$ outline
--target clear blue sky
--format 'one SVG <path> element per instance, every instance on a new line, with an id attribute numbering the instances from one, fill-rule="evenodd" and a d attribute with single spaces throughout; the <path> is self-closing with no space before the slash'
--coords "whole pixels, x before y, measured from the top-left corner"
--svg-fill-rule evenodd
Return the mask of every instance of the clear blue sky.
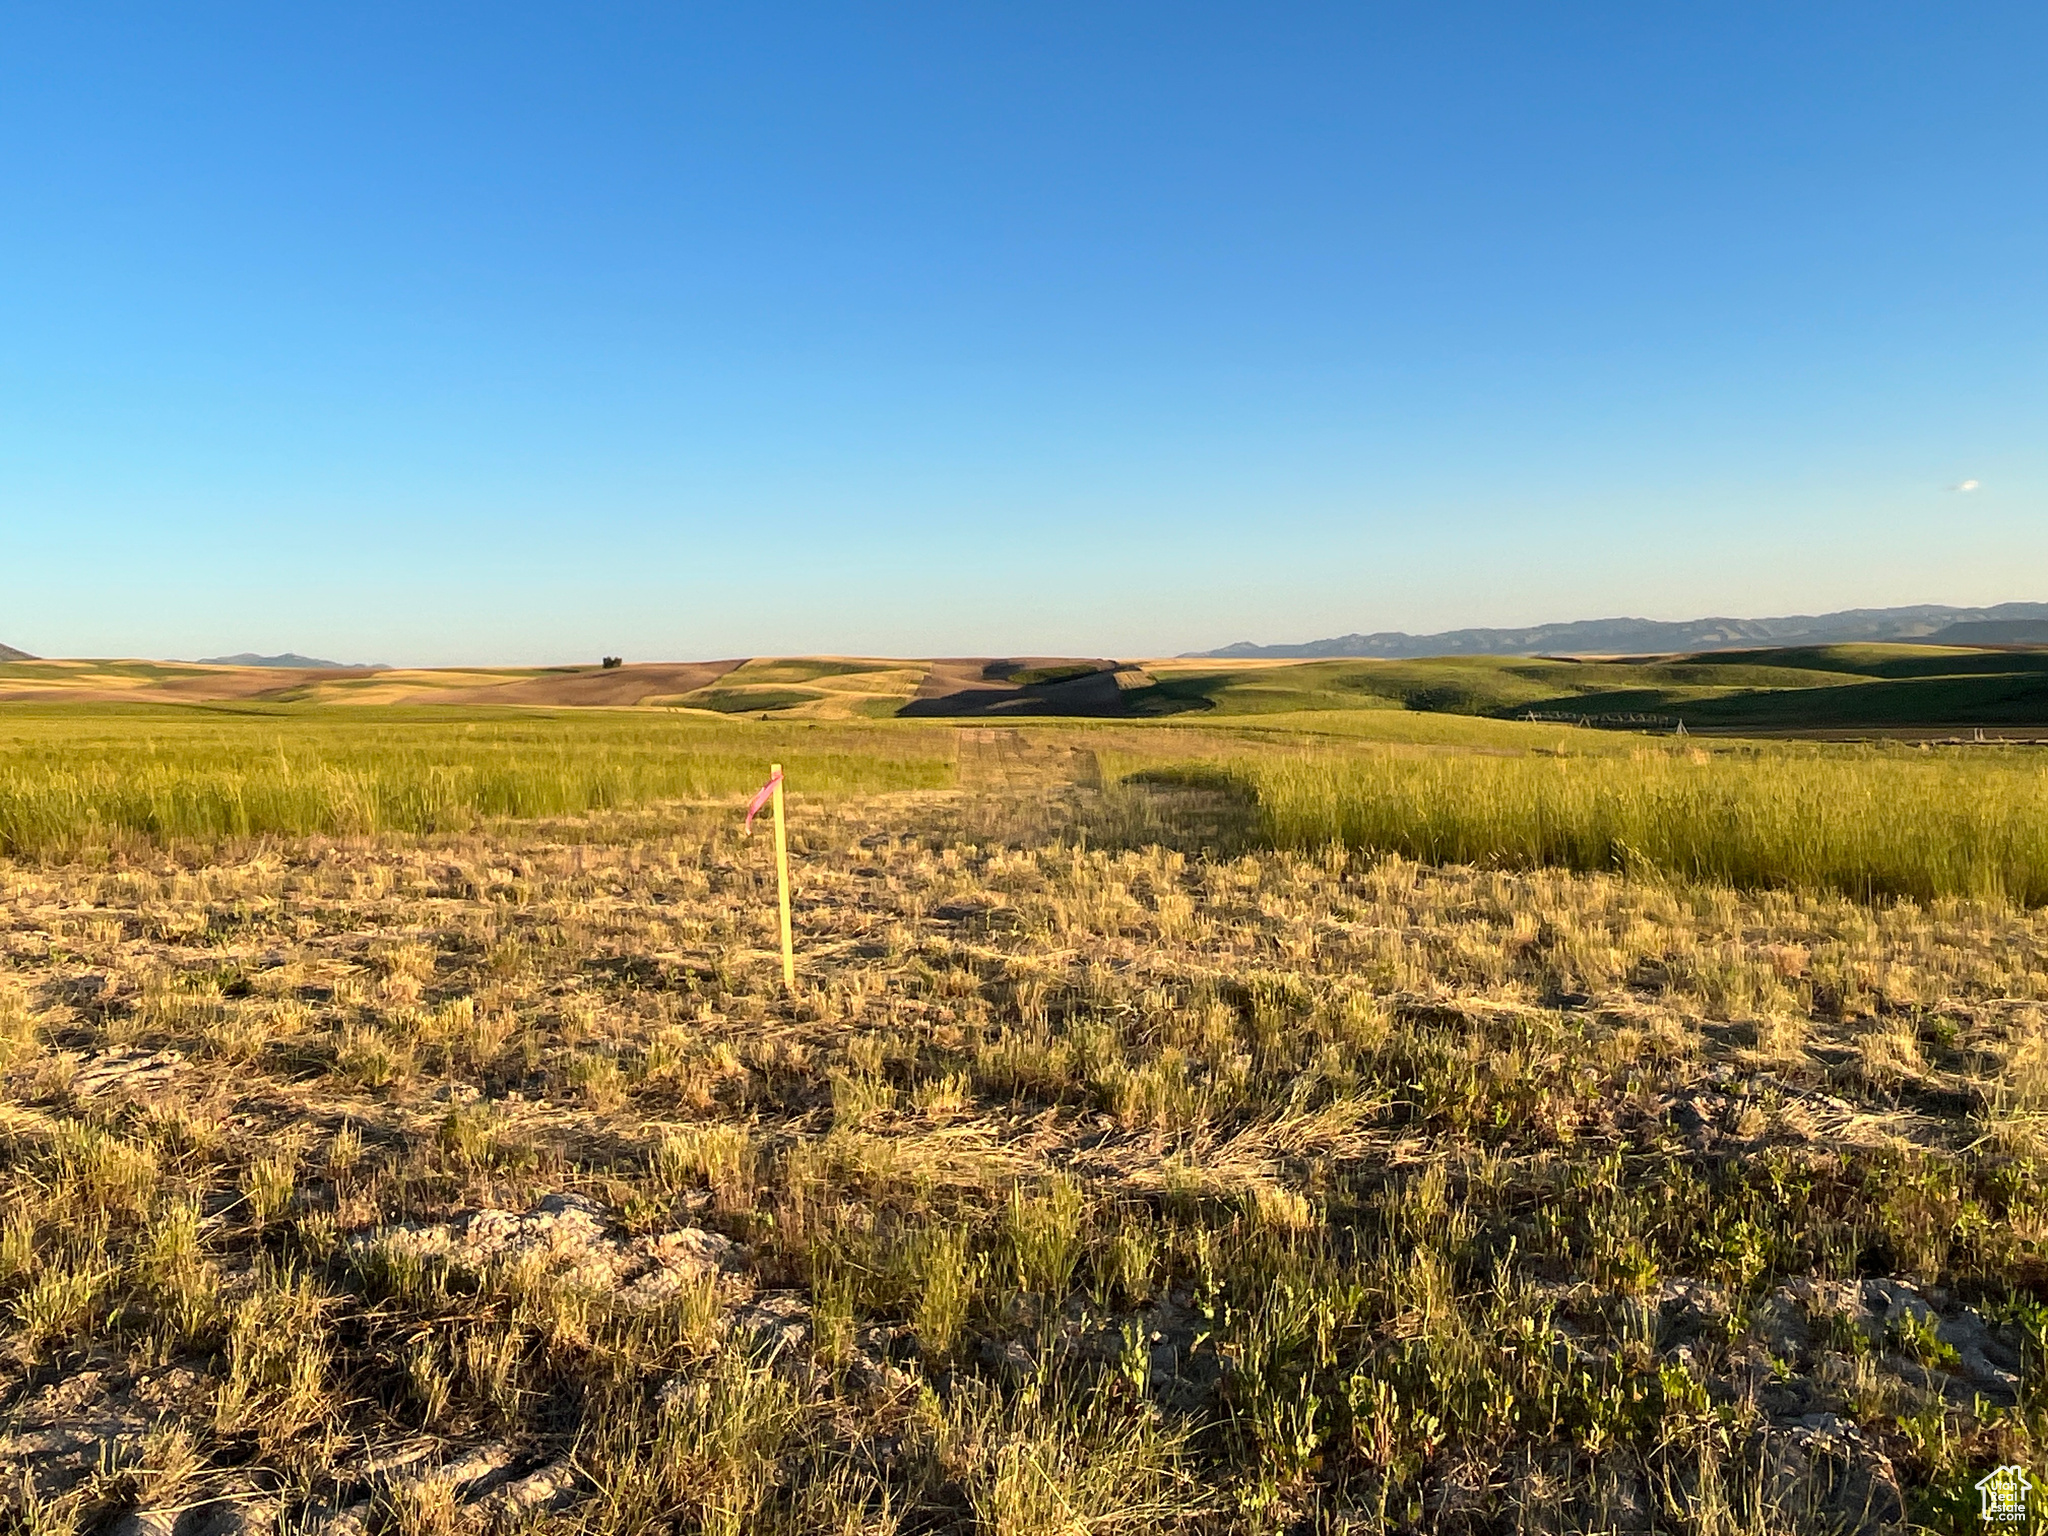
<path id="1" fill-rule="evenodd" d="M 2048 597 L 2048 8 L 2029 4 L 1353 4 L 10 6 L 0 29 L 0 640 L 45 654 L 189 656 L 252 648 L 415 663 L 646 659 L 785 652 L 1147 654 L 1374 629 Z"/>

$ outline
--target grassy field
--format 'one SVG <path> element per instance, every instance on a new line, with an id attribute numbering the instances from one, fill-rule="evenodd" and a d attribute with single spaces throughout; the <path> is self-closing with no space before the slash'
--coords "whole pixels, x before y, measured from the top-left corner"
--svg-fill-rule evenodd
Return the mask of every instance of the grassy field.
<path id="1" fill-rule="evenodd" d="M 1008 727 L 304 708 L 231 715 L 12 710 L 0 715 L 0 781 L 40 827 L 0 867 L 0 1509 L 22 1531 L 558 1532 L 802 1532 L 1064 1536 L 1131 1532 L 1977 1532 L 1975 1480 L 2000 1463 L 2048 1470 L 2048 917 L 2023 885 L 2038 773 L 2024 756 L 1682 744 L 1394 709 Z M 738 836 L 738 806 L 771 755 L 790 764 L 800 990 L 781 992 L 768 848 Z"/>
<path id="2" fill-rule="evenodd" d="M 825 730 L 801 724 L 735 727 L 697 717 L 609 711 L 328 710 L 255 705 L 226 709 L 10 707 L 0 711 L 0 854 L 58 856 L 135 841 L 211 843 L 225 837 L 449 831 L 491 818 L 575 815 L 596 809 L 739 793 L 758 785 L 775 759 L 810 793 L 828 795 L 940 786 L 951 781 L 952 743 L 945 735 L 842 725 Z"/>
<path id="3" fill-rule="evenodd" d="M 1466 716 L 1381 711 L 1331 711 L 1129 724 L 1035 726 L 1056 739 L 1089 744 L 1113 778 L 1135 774 L 1213 785 L 1257 808 L 1250 834 L 1268 846 L 1310 848 L 1327 842 L 1439 864 L 1613 870 L 1749 888 L 1798 887 L 1923 900 L 1954 896 L 2048 904 L 2048 769 L 2023 749 L 1926 752 L 1899 747 L 1691 744 Z M 624 710 L 340 709 L 254 705 L 217 709 L 17 706 L 0 711 L 0 854 L 55 859 L 145 843 L 210 845 L 229 838 L 448 832 L 496 818 L 530 819 L 738 794 L 758 783 L 772 759 L 810 796 L 841 796 L 950 785 L 957 751 L 954 729 L 883 721 L 748 719 Z"/>
<path id="4" fill-rule="evenodd" d="M 1642 743 L 1624 750 L 1410 755 L 1329 749 L 1151 771 L 1188 782 L 1214 784 L 1255 801 L 1261 837 L 1274 846 L 1312 848 L 1327 842 L 1439 864 L 1619 871 L 1750 889 L 1777 887 L 1831 890 L 1867 898 L 1982 898 L 2038 906 L 2048 902 L 2048 764 L 2026 750 L 1926 752 L 1897 747 L 1833 748 L 1764 747 L 1714 751 Z"/>

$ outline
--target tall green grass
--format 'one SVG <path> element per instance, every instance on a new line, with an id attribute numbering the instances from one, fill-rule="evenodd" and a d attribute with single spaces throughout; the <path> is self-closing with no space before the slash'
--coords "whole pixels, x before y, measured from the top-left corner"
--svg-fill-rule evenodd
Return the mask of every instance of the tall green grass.
<path id="1" fill-rule="evenodd" d="M 1930 754 L 1885 748 L 1816 750 L 1788 747 L 1741 753 L 1645 750 L 1626 757 L 1410 756 L 1352 753 L 1245 759 L 1227 771 L 1255 794 L 1260 832 L 1275 846 L 1344 845 L 1399 854 L 1422 862 L 1516 868 L 1614 869 L 1743 887 L 1831 889 L 1863 898 L 1985 898 L 2048 905 L 2048 758 L 1994 751 Z"/>
<path id="2" fill-rule="evenodd" d="M 241 714 L 70 708 L 0 710 L 0 855 L 58 858 L 125 840 L 208 842 L 255 835 L 423 833 L 463 829 L 489 819 L 570 815 L 660 801 L 736 796 L 759 786 L 771 760 L 783 761 L 792 792 L 835 795 L 942 786 L 953 779 L 953 737 L 884 726 L 723 723 L 623 713 L 457 715 L 443 710 L 270 711 Z"/>

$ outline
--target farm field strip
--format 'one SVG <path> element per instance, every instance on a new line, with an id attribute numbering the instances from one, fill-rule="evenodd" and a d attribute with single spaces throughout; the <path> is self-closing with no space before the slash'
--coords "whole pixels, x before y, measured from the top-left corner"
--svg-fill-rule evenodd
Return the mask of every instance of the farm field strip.
<path id="1" fill-rule="evenodd" d="M 63 857 L 129 840 L 211 843 L 221 838 L 450 830 L 493 817 L 532 817 L 739 793 L 760 782 L 769 759 L 780 756 L 814 795 L 930 787 L 951 783 L 953 744 L 948 736 L 878 726 L 734 725 L 711 719 L 612 711 L 303 710 L 277 709 L 249 714 L 16 709 L 0 713 L 0 853 Z"/>
<path id="2" fill-rule="evenodd" d="M 1311 714 L 1604 720 L 1611 724 L 1651 721 L 1722 733 L 2031 731 L 2048 719 L 2048 649 L 1889 644 L 1820 646 L 1644 657 L 1452 656 L 1407 660 L 1296 660 L 984 658 L 922 659 L 799 657 L 497 669 L 290 669 L 131 661 L 0 661 L 0 700 L 34 700 L 397 706 L 606 707 L 819 720 L 922 716 L 1240 719 Z"/>
<path id="3" fill-rule="evenodd" d="M 1228 785 L 1255 802 L 1258 837 L 1275 846 L 1310 847 L 1327 842 L 1434 863 L 1513 868 L 1616 869 L 1713 885 L 1834 890 L 1867 898 L 1984 898 L 2034 906 L 2048 903 L 2048 763 L 2021 749 L 1936 754 L 1894 747 L 1805 749 L 1788 745 L 1736 751 L 1636 746 L 1627 752 L 1534 754 L 1413 754 L 1319 751 L 1261 756 L 1234 766 L 1211 758 L 1181 770 L 1188 780 Z"/>

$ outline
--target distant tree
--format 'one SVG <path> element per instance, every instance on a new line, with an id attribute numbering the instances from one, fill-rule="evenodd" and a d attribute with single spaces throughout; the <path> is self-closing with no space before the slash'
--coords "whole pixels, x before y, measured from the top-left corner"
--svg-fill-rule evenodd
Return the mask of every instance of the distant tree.
<path id="1" fill-rule="evenodd" d="M 623 667 L 623 658 L 619 657 L 607 656 L 602 659 L 602 668 L 607 669 Z"/>

